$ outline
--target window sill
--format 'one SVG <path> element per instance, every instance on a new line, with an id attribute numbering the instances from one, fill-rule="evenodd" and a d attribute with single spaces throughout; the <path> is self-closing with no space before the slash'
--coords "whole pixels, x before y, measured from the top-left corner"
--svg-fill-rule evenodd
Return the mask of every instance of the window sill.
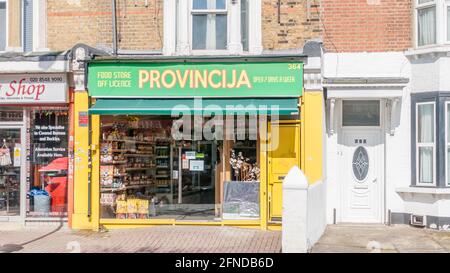
<path id="1" fill-rule="evenodd" d="M 396 191 L 398 193 L 420 194 L 424 194 L 443 195 L 450 195 L 450 188 L 441 188 L 421 187 L 409 187 L 407 188 L 397 188 Z"/>
<path id="2" fill-rule="evenodd" d="M 405 52 L 406 57 L 413 57 L 418 58 L 422 55 L 433 55 L 444 54 L 448 56 L 450 56 L 450 45 L 448 44 L 445 44 L 441 45 L 434 45 L 422 47 L 411 49 Z"/>

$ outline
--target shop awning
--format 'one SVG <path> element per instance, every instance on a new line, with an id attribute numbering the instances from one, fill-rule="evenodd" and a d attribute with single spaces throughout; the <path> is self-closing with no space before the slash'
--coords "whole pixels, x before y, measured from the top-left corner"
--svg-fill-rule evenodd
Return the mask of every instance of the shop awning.
<path id="1" fill-rule="evenodd" d="M 235 115 L 251 114 L 286 115 L 299 115 L 298 99 L 294 98 L 278 98 L 276 99 L 119 99 L 98 99 L 93 107 L 88 111 L 93 115 L 165 115 L 210 114 Z"/>

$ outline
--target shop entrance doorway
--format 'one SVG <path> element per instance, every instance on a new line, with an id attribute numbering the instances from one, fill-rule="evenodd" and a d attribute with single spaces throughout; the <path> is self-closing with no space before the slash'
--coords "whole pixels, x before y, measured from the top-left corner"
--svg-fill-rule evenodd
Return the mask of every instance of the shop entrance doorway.
<path id="1" fill-rule="evenodd" d="M 270 142 L 270 148 L 268 160 L 269 179 L 268 182 L 269 222 L 280 222 L 282 219 L 282 199 L 283 183 L 284 179 L 293 166 L 300 166 L 300 121 L 277 121 L 279 122 L 269 124 Z"/>
<path id="2" fill-rule="evenodd" d="M 175 147 L 172 156 L 173 162 L 171 169 L 172 178 L 171 197 L 172 204 L 167 212 L 169 214 L 178 215 L 177 220 L 188 219 L 192 220 L 199 219 L 209 219 L 213 220 L 215 217 L 215 170 L 217 162 L 217 147 L 216 143 L 207 141 L 195 141 L 191 142 L 185 142 Z M 158 160 L 156 168 L 158 169 Z"/>

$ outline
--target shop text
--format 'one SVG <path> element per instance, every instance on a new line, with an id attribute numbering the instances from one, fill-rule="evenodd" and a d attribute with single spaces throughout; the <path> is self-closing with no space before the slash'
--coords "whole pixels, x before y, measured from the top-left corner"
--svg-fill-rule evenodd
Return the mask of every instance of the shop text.
<path id="1" fill-rule="evenodd" d="M 171 89 L 177 86 L 182 89 L 190 88 L 193 89 L 200 88 L 227 89 L 240 88 L 245 87 L 249 89 L 253 87 L 248 74 L 245 70 L 239 72 L 236 70 L 229 71 L 225 70 L 187 70 L 183 71 L 179 70 L 166 70 L 162 72 L 158 70 L 139 70 L 139 88 L 142 89 L 148 87 L 151 89 L 159 89 L 163 88 L 167 89 Z M 123 72 L 99 72 L 97 76 L 100 80 L 98 82 L 98 87 L 121 88 L 128 88 L 132 86 L 132 78 L 131 73 Z"/>
<path id="2" fill-rule="evenodd" d="M 1 99 L 10 100 L 24 100 L 41 101 L 48 92 L 48 84 L 64 83 L 64 78 L 60 76 L 56 76 L 54 77 L 34 77 L 13 79 L 8 82 L 0 82 L 0 93 Z M 65 92 L 62 89 L 61 92 Z"/>

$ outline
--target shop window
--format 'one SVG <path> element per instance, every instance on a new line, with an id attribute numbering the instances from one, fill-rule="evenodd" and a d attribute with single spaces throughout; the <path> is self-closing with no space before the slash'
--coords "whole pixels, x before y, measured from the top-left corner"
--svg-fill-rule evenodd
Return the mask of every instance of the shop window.
<path id="1" fill-rule="evenodd" d="M 416 122 L 417 148 L 417 185 L 434 185 L 435 183 L 435 134 L 435 105 L 434 101 L 429 103 L 421 103 L 417 104 L 417 118 Z"/>
<path id="2" fill-rule="evenodd" d="M 222 210 L 225 210 L 227 217 L 239 217 L 244 215 L 253 219 L 259 219 L 259 175 L 257 145 L 257 139 L 250 139 L 250 130 L 236 130 L 240 123 L 236 124 L 234 140 L 197 138 L 194 126 L 178 126 L 176 119 L 153 116 L 101 116 L 100 161 L 101 215 L 102 219 L 165 219 L 188 220 L 217 220 L 223 217 Z M 187 137 L 183 140 L 177 140 L 172 133 L 175 127 L 182 131 L 192 129 L 191 138 Z M 209 121 L 205 117 L 204 128 Z"/>
<path id="3" fill-rule="evenodd" d="M 69 165 L 68 152 L 68 114 L 67 110 L 36 110 L 31 112 L 30 137 L 30 153 L 28 157 L 30 162 L 29 176 L 27 217 L 67 217 L 68 188 L 68 169 Z"/>
<path id="4" fill-rule="evenodd" d="M 380 100 L 369 100 L 365 101 L 359 100 L 344 100 L 342 107 L 342 113 L 343 118 L 342 125 L 345 127 L 357 126 L 360 127 L 379 127 L 381 122 L 380 115 L 381 108 L 380 107 Z"/>
<path id="5" fill-rule="evenodd" d="M 6 17 L 7 19 L 6 6 L 6 1 L 4 0 L 2 1 L 0 0 L 0 51 L 5 51 L 6 47 L 6 31 L 7 27 L 6 22 L 7 24 Z"/>
<path id="6" fill-rule="evenodd" d="M 16 123 L 20 123 L 24 121 L 24 113 L 22 109 L 20 108 L 4 107 L 0 107 L 0 122 Z"/>
<path id="7" fill-rule="evenodd" d="M 227 48 L 228 34 L 228 22 L 227 24 L 228 17 L 227 4 L 225 0 L 193 0 L 192 15 L 192 50 L 224 50 Z"/>
<path id="8" fill-rule="evenodd" d="M 20 215 L 20 183 L 21 177 L 22 159 L 21 155 L 22 147 L 21 128 L 1 129 L 0 131 L 0 187 L 0 216 L 12 217 Z"/>

